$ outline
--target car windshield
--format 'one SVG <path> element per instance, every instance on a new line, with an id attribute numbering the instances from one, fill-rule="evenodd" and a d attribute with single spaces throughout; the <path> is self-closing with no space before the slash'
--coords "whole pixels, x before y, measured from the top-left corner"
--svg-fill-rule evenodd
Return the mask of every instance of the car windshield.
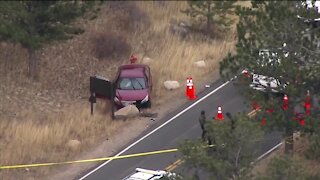
<path id="1" fill-rule="evenodd" d="M 118 88 L 122 90 L 138 90 L 145 89 L 146 87 L 146 83 L 144 78 L 121 78 L 118 85 Z"/>

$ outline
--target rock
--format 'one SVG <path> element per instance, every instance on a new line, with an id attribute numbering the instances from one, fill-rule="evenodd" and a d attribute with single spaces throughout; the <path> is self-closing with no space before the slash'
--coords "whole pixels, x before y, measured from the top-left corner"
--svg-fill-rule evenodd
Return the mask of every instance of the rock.
<path id="1" fill-rule="evenodd" d="M 154 60 L 148 57 L 144 57 L 142 61 L 142 63 L 147 64 L 151 63 L 151 62 Z"/>
<path id="2" fill-rule="evenodd" d="M 134 105 L 129 105 L 127 106 L 122 108 L 115 112 L 115 118 L 120 118 L 133 117 L 139 115 L 139 111 L 137 107 Z"/>
<path id="3" fill-rule="evenodd" d="M 81 142 L 78 140 L 69 140 L 67 144 L 67 147 L 73 151 L 78 150 L 80 146 Z"/>
<path id="4" fill-rule="evenodd" d="M 194 61 L 195 66 L 199 68 L 203 68 L 206 67 L 206 64 L 204 60 L 199 61 L 195 62 Z"/>
<path id="5" fill-rule="evenodd" d="M 175 34 L 179 34 L 182 38 L 186 38 L 187 37 L 189 33 L 189 29 L 187 27 L 174 24 L 171 24 L 169 28 L 169 29 L 171 32 L 171 33 Z"/>
<path id="6" fill-rule="evenodd" d="M 188 23 L 184 21 L 181 21 L 179 24 L 180 27 L 189 28 L 192 26 Z"/>
<path id="7" fill-rule="evenodd" d="M 167 80 L 169 81 L 165 81 L 164 84 L 165 88 L 168 90 L 172 90 L 176 89 L 180 87 L 180 85 L 178 81 L 173 81 Z"/>

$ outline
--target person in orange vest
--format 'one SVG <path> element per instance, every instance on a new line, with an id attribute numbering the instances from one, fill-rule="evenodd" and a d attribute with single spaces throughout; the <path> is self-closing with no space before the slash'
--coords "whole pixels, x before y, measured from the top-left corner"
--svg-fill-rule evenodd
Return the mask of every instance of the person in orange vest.
<path id="1" fill-rule="evenodd" d="M 304 105 L 307 117 L 308 116 L 312 115 L 311 114 L 311 102 L 310 93 L 308 89 L 307 94 Z"/>

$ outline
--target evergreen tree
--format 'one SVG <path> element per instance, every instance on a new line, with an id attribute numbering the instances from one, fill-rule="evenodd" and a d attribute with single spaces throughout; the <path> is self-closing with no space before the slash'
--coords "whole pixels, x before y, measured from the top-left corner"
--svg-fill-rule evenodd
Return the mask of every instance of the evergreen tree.
<path id="1" fill-rule="evenodd" d="M 207 127 L 209 137 L 214 141 L 214 147 L 209 148 L 205 148 L 205 146 L 202 142 L 190 140 L 184 143 L 180 149 L 183 155 L 185 162 L 198 168 L 203 168 L 212 174 L 212 179 L 217 179 L 221 180 L 226 179 L 248 179 L 250 176 L 251 164 L 257 155 L 257 149 L 251 149 L 262 139 L 263 133 L 256 122 L 253 122 L 245 115 L 236 116 L 233 124 L 231 120 L 208 122 Z"/>
<path id="2" fill-rule="evenodd" d="M 233 22 L 229 17 L 226 16 L 233 14 L 235 6 L 234 5 L 235 1 L 207 1 L 191 0 L 193 1 L 188 1 L 188 7 L 187 9 L 182 11 L 184 13 L 193 18 L 198 22 L 200 22 L 200 24 L 206 24 L 206 29 L 207 33 L 213 32 L 212 31 L 212 29 L 216 30 L 221 31 L 227 30 L 229 27 Z"/>
<path id="3" fill-rule="evenodd" d="M 78 34 L 82 32 L 82 30 L 70 25 L 76 18 L 82 16 L 89 8 L 93 7 L 94 2 L 88 1 L 0 1 L 0 41 L 7 41 L 20 44 L 29 51 L 29 74 L 32 79 L 36 78 L 37 74 L 37 67 L 38 61 L 35 52 L 44 44 L 57 40 L 61 40 L 71 38 L 73 34 Z"/>
<path id="4" fill-rule="evenodd" d="M 305 101 L 307 91 L 310 90 L 312 95 L 319 95 L 320 83 L 320 66 L 319 62 L 320 52 L 320 34 L 319 27 L 313 28 L 308 25 L 303 19 L 313 19 L 320 16 L 316 11 L 306 9 L 301 5 L 303 1 L 252 1 L 252 7 L 239 7 L 236 11 L 240 19 L 237 27 L 238 39 L 237 46 L 237 51 L 235 55 L 230 54 L 220 63 L 220 75 L 226 79 L 232 77 L 242 70 L 246 68 L 255 73 L 277 78 L 282 82 L 287 82 L 288 86 L 284 89 L 283 93 L 288 95 L 289 99 L 289 107 L 286 111 L 281 109 L 282 102 L 281 99 L 275 99 L 267 92 L 267 98 L 263 98 L 260 92 L 247 90 L 249 101 L 254 99 L 265 108 L 256 116 L 260 120 L 264 118 L 271 129 L 276 128 L 284 131 L 284 137 L 287 138 L 286 145 L 286 152 L 292 152 L 293 146 L 293 132 L 297 130 L 302 130 L 308 132 L 312 132 L 313 127 L 318 124 L 319 111 L 313 111 L 310 116 L 303 118 L 307 121 L 305 126 L 300 126 L 299 121 L 295 121 L 293 116 L 295 108 Z M 266 48 L 275 53 L 274 57 L 267 57 L 259 56 L 259 51 Z M 266 113 L 264 109 L 272 108 L 276 111 L 273 113 Z M 283 89 L 276 89 L 280 91 Z"/>

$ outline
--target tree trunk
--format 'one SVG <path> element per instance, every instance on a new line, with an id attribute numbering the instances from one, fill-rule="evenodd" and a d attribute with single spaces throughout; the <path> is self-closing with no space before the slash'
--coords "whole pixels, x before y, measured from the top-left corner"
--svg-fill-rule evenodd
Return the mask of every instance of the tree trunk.
<path id="1" fill-rule="evenodd" d="M 28 48 L 29 59 L 29 63 L 28 74 L 31 79 L 36 80 L 37 80 L 38 76 L 37 71 L 37 58 L 35 52 L 35 50 L 31 48 Z"/>
<path id="2" fill-rule="evenodd" d="M 293 127 L 291 127 L 290 119 L 291 121 L 292 119 L 292 114 L 294 113 L 294 109 L 290 106 L 289 107 L 285 112 L 284 110 L 284 119 L 281 120 L 286 122 L 285 133 L 285 154 L 292 155 L 293 155 L 294 142 L 293 135 Z"/>
<path id="3" fill-rule="evenodd" d="M 292 155 L 293 155 L 294 141 L 293 136 L 293 132 L 292 128 L 288 127 L 286 127 L 285 134 L 285 154 Z"/>
<path id="4" fill-rule="evenodd" d="M 211 9 L 210 5 L 211 7 L 211 2 L 207 2 L 207 12 L 208 10 L 207 15 L 207 32 L 209 35 L 211 31 L 212 21 L 210 15 L 211 17 Z"/>

